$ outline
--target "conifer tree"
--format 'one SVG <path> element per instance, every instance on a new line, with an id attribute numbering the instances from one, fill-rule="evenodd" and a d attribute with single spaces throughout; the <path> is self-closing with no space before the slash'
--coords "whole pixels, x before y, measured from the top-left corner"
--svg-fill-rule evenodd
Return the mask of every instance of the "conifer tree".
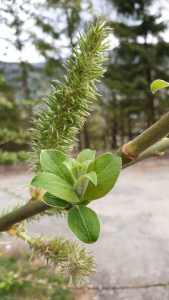
<path id="1" fill-rule="evenodd" d="M 165 42 L 161 35 L 166 30 L 166 24 L 160 21 L 160 14 L 151 14 L 151 6 L 154 1 L 129 0 L 123 1 L 111 0 L 113 7 L 117 10 L 118 16 L 118 21 L 112 21 L 110 25 L 114 28 L 113 32 L 120 45 L 113 50 L 107 74 L 106 83 L 109 89 L 109 100 L 109 111 L 111 106 L 113 112 L 118 106 L 119 114 L 123 114 L 123 126 L 119 127 L 114 116 L 113 121 L 112 132 L 118 132 L 122 136 L 125 134 L 130 140 L 141 131 L 153 124 L 164 111 L 168 104 L 167 91 L 164 91 L 158 98 L 150 93 L 150 83 L 157 78 L 162 78 L 167 81 L 169 75 L 168 68 L 169 43 Z M 136 128 L 141 127 L 140 131 Z M 130 129 L 135 127 L 135 130 Z"/>
<path id="2" fill-rule="evenodd" d="M 13 89 L 6 82 L 3 76 L 0 71 L 0 154 L 1 158 L 0 159 L 0 163 L 2 163 L 7 161 L 8 163 L 8 153 L 4 154 L 2 150 L 12 151 L 21 150 L 20 145 L 25 143 L 28 142 L 28 135 L 25 131 L 24 124 L 25 123 L 21 112 L 21 107 L 18 102 L 17 102 L 13 96 Z M 3 158 L 5 154 L 6 156 L 5 161 Z M 10 154 L 9 152 L 9 156 L 10 158 Z"/>

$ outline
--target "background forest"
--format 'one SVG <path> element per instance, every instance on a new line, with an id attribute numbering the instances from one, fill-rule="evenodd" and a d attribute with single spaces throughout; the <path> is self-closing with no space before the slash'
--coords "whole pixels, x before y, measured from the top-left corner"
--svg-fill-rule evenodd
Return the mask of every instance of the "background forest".
<path id="1" fill-rule="evenodd" d="M 71 50 L 70 44 L 76 47 L 78 28 L 86 28 L 86 19 L 94 21 L 101 14 L 109 19 L 109 23 L 113 29 L 111 36 L 112 51 L 110 51 L 107 67 L 108 71 L 98 85 L 101 96 L 98 101 L 93 103 L 94 109 L 78 136 L 78 140 L 74 146 L 74 153 L 86 148 L 95 149 L 99 151 L 115 149 L 136 136 L 155 122 L 169 109 L 169 93 L 167 89 L 154 95 L 150 91 L 150 85 L 152 81 L 159 78 L 168 81 L 169 75 L 169 43 L 167 37 L 168 24 L 164 16 L 169 8 L 165 0 L 159 2 L 151 0 L 58 0 L 29 1 L 17 0 L 1 0 L 0 7 L 1 46 L 0 55 L 0 163 L 16 163 L 26 159 L 26 152 L 29 148 L 28 144 L 30 137 L 28 132 L 31 127 L 31 119 L 34 114 L 38 117 L 37 105 L 42 107 L 46 105 L 42 99 L 49 90 L 52 80 L 59 80 L 66 71 L 62 66 Z"/>

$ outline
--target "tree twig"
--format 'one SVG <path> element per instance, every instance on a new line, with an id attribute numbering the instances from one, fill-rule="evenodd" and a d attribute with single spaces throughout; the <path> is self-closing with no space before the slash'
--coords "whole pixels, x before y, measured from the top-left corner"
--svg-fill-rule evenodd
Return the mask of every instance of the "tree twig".
<path id="1" fill-rule="evenodd" d="M 138 159 L 135 160 L 130 162 L 127 164 L 123 165 L 122 169 L 124 169 L 128 167 L 151 157 L 154 157 L 163 156 L 165 152 L 163 152 L 169 149 L 169 138 L 166 138 L 161 141 L 155 144 L 143 152 Z"/>
<path id="2" fill-rule="evenodd" d="M 131 154 L 127 156 L 124 152 L 123 147 L 118 150 L 116 154 L 116 155 L 121 157 L 122 159 L 122 164 L 123 166 L 131 162 L 131 157 L 129 157 L 130 155 L 134 158 L 135 157 L 136 158 L 144 151 L 164 138 L 169 132 L 169 112 L 168 112 L 159 120 L 145 131 L 127 144 L 127 150 Z"/>
<path id="3" fill-rule="evenodd" d="M 45 211 L 51 209 L 52 207 L 48 205 L 43 201 L 39 200 L 37 200 L 31 203 L 29 202 L 21 207 L 5 215 L 0 218 L 0 232 L 5 231 L 7 231 L 11 226 L 20 222 L 28 218 Z"/>

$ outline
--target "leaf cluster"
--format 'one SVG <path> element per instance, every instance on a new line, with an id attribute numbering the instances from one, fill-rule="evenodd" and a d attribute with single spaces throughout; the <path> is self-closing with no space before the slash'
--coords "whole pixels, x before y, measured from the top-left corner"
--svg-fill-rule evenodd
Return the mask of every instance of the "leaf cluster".
<path id="1" fill-rule="evenodd" d="M 31 181 L 31 185 L 38 188 L 42 188 L 47 191 L 42 198 L 47 204 L 53 207 L 60 207 L 68 209 L 68 224 L 70 228 L 79 239 L 87 243 L 93 243 L 98 239 L 100 232 L 100 226 L 98 218 L 95 212 L 86 206 L 92 201 L 103 197 L 112 189 L 117 179 L 121 169 L 121 159 L 110 153 L 106 153 L 100 156 L 95 159 L 95 152 L 89 149 L 85 149 L 79 154 L 76 159 L 69 158 L 62 152 L 58 150 L 44 150 L 41 152 L 40 159 L 41 167 L 43 172 L 36 175 Z"/>

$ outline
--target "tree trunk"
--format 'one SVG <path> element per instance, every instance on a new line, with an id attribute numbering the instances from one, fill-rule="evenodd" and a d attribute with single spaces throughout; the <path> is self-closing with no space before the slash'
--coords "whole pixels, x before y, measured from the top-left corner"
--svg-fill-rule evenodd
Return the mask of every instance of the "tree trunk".
<path id="1" fill-rule="evenodd" d="M 30 100 L 30 93 L 28 83 L 28 75 L 26 63 L 22 61 L 20 64 L 22 71 L 22 80 L 24 92 L 24 98 L 28 100 L 29 98 Z"/>
<path id="2" fill-rule="evenodd" d="M 120 109 L 121 111 L 120 119 L 121 117 L 120 122 L 120 131 L 121 143 L 121 147 L 124 143 L 124 114 L 122 108 Z"/>
<path id="3" fill-rule="evenodd" d="M 84 127 L 83 133 L 84 131 L 84 148 L 86 149 L 90 149 L 89 134 L 88 135 L 87 125 L 85 121 L 84 125 L 83 129 Z"/>
<path id="4" fill-rule="evenodd" d="M 130 142 L 132 139 L 132 129 L 131 122 L 130 115 L 128 112 L 128 137 Z"/>
<path id="5" fill-rule="evenodd" d="M 113 119 L 112 134 L 112 148 L 115 149 L 117 148 L 117 121 L 116 106 L 117 106 L 116 103 L 116 99 L 114 94 L 113 92 L 112 97 L 113 95 L 112 100 L 113 115 Z"/>
<path id="6" fill-rule="evenodd" d="M 24 93 L 24 96 L 25 100 L 30 100 L 30 93 L 28 81 L 28 72 L 26 63 L 23 61 L 22 60 L 20 64 L 22 71 L 22 81 Z M 33 114 L 32 105 L 29 105 L 28 108 L 28 127 L 32 126 L 32 120 Z"/>
<path id="7" fill-rule="evenodd" d="M 148 116 L 148 121 L 147 119 L 148 127 L 149 127 L 153 124 L 155 123 L 155 118 L 154 103 L 153 95 L 152 96 L 151 93 L 147 99 Z M 146 78 L 149 84 L 153 83 L 152 82 L 151 76 L 151 72 L 150 68 L 147 68 L 146 71 Z"/>
<path id="8" fill-rule="evenodd" d="M 117 124 L 116 119 L 113 120 L 112 135 L 112 148 L 115 149 L 117 148 Z"/>
<path id="9" fill-rule="evenodd" d="M 81 152 L 82 150 L 82 145 L 81 136 L 81 132 L 78 132 L 77 136 L 78 140 L 78 151 Z"/>

